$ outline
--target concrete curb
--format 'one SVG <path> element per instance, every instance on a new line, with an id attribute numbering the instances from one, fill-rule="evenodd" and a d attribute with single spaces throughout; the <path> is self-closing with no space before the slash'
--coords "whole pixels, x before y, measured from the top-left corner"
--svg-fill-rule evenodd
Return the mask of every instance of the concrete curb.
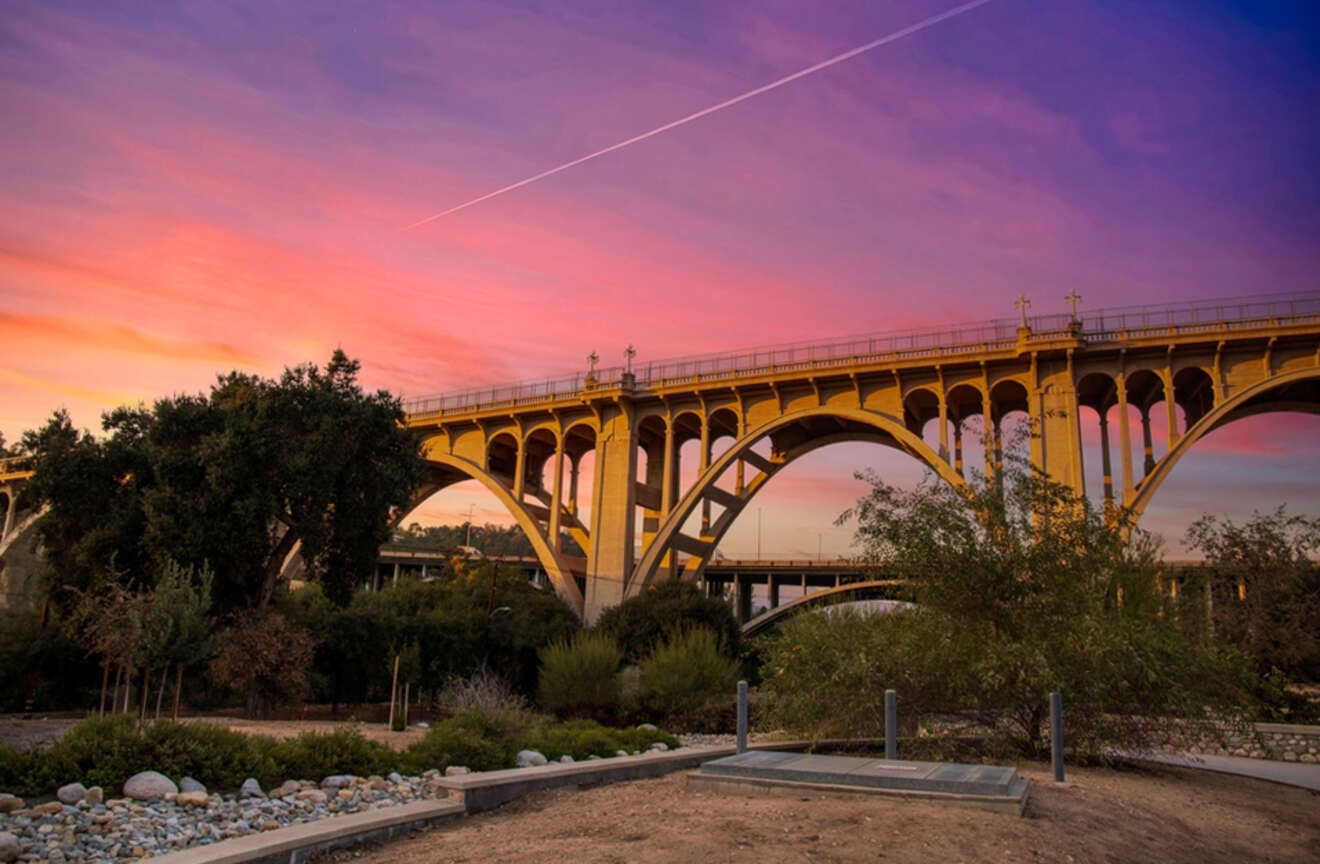
<path id="1" fill-rule="evenodd" d="M 412 830 L 452 820 L 465 815 L 462 803 L 452 800 L 428 800 L 298 824 L 268 832 L 258 833 L 145 859 L 155 864 L 301 864 L 316 855 L 372 839 L 388 839 Z"/>

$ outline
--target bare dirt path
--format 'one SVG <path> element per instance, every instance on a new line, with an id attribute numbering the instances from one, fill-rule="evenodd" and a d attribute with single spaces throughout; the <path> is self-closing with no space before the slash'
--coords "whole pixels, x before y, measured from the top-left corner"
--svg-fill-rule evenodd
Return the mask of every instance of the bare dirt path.
<path id="1" fill-rule="evenodd" d="M 1055 787 L 1045 765 L 1027 765 L 1022 772 L 1035 781 L 1026 819 L 973 809 L 885 799 L 837 799 L 728 796 L 685 791 L 683 775 L 582 790 L 561 789 L 538 793 L 497 810 L 392 843 L 334 853 L 318 861 L 370 864 L 438 864 L 569 861 L 575 864 L 610 864 L 668 862 L 885 862 L 889 864 L 930 864 L 934 862 L 1168 862 L 1194 864 L 1320 861 L 1320 795 L 1303 789 L 1182 768 L 1069 769 L 1070 785 Z"/>

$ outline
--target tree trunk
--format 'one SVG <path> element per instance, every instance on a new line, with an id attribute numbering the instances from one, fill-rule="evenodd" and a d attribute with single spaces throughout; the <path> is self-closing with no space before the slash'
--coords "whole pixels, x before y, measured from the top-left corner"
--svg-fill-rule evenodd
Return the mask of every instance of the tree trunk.
<path id="1" fill-rule="evenodd" d="M 121 713 L 128 714 L 132 696 L 132 685 L 134 670 L 131 664 L 125 664 L 124 671 L 123 685 L 124 689 Z"/>
<path id="2" fill-rule="evenodd" d="M 165 687 L 167 681 L 168 663 L 162 668 L 155 709 L 154 719 L 159 720 Z"/>
<path id="3" fill-rule="evenodd" d="M 123 673 L 123 663 L 116 663 L 115 666 L 116 671 L 111 700 L 111 713 L 117 713 L 119 705 L 120 690 Z"/>
<path id="4" fill-rule="evenodd" d="M 100 695 L 98 713 L 98 717 L 104 717 L 110 666 L 110 657 L 107 655 L 104 662 L 103 669 L 103 674 L 100 691 Z"/>
<path id="5" fill-rule="evenodd" d="M 149 693 L 149 687 L 151 667 L 148 664 L 143 671 L 141 699 L 140 700 L 140 709 L 139 724 L 145 722 L 147 704 Z"/>
<path id="6" fill-rule="evenodd" d="M 406 729 L 408 725 L 408 715 L 410 682 L 405 682 L 403 700 L 402 719 L 404 728 Z"/>
<path id="7" fill-rule="evenodd" d="M 397 653 L 395 659 L 393 666 L 393 674 L 388 725 L 388 729 L 393 731 L 393 726 L 397 701 L 397 687 L 400 658 Z"/>
<path id="8" fill-rule="evenodd" d="M 180 692 L 183 669 L 182 662 L 176 665 L 176 678 L 173 697 L 172 720 L 177 721 L 180 697 Z"/>

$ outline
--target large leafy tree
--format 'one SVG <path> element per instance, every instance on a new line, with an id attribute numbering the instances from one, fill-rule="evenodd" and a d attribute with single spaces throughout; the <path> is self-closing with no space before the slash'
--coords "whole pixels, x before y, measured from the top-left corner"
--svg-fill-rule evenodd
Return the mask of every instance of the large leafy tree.
<path id="1" fill-rule="evenodd" d="M 873 488 L 846 517 L 856 518 L 858 543 L 884 576 L 909 579 L 917 602 L 915 609 L 865 618 L 808 614 L 790 622 L 767 654 L 766 682 L 779 723 L 815 734 L 879 735 L 884 688 L 896 688 L 908 721 L 933 721 L 938 728 L 957 728 L 957 717 L 1023 752 L 1041 752 L 1050 691 L 1063 691 L 1071 745 L 1101 756 L 1110 745 L 1139 746 L 1158 742 L 1171 721 L 1202 722 L 1208 715 L 1227 720 L 1244 718 L 1253 708 L 1254 677 L 1236 651 L 1185 638 L 1162 608 L 1155 543 L 1133 527 L 1127 513 L 1100 513 L 1084 498 L 1010 458 L 993 479 L 974 478 L 969 492 L 956 490 L 933 477 L 914 490 L 897 489 L 873 474 L 862 474 Z"/>
<path id="2" fill-rule="evenodd" d="M 1186 540 L 1188 547 L 1204 555 L 1216 601 L 1213 605 L 1213 631 L 1217 638 L 1231 642 L 1253 659 L 1262 674 L 1276 669 L 1296 678 L 1320 680 L 1320 563 L 1320 519 L 1288 514 L 1282 506 L 1270 514 L 1257 513 L 1242 525 L 1205 514 L 1188 529 Z"/>
<path id="3" fill-rule="evenodd" d="M 36 472 L 30 487 L 31 503 L 50 508 L 39 529 L 45 552 L 44 576 L 53 600 L 59 601 L 62 588 L 93 589 L 97 581 L 125 574 L 147 587 L 171 563 L 213 571 L 216 611 L 261 610 L 268 606 L 288 557 L 296 551 L 331 598 L 345 603 L 355 584 L 371 571 L 393 513 L 408 503 L 423 470 L 415 439 L 403 428 L 400 401 L 383 391 L 368 395 L 357 383 L 358 364 L 337 350 L 324 369 L 310 363 L 288 370 L 276 381 L 236 372 L 221 377 L 209 394 L 176 396 L 158 401 L 153 407 L 120 408 L 103 417 L 104 440 L 74 429 L 66 414 L 58 413 L 44 428 L 24 435 L 25 450 L 36 454 Z"/>

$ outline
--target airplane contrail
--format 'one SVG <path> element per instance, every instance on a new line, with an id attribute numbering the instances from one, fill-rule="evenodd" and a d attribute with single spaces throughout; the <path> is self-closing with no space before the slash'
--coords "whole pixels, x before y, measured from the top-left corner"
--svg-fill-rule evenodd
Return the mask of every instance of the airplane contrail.
<path id="1" fill-rule="evenodd" d="M 401 230 L 409 231 L 456 212 L 535 182 L 612 152 L 616 151 L 724 109 L 887 44 L 892 43 L 991 2 L 993 0 L 972 0 L 818 63 L 719 103 L 594 152 L 508 185 L 412 223 Z"/>

